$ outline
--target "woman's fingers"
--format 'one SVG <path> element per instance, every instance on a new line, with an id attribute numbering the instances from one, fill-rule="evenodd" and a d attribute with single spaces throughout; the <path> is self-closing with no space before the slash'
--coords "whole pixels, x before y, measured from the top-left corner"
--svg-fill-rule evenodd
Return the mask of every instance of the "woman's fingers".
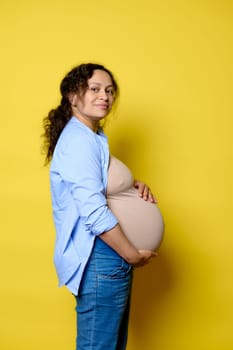
<path id="1" fill-rule="evenodd" d="M 142 198 L 146 201 L 148 201 L 148 200 L 152 203 L 158 203 L 158 202 L 157 198 L 153 195 L 149 187 L 144 183 L 140 181 L 136 180 L 135 179 L 134 185 L 138 190 L 139 196 Z"/>

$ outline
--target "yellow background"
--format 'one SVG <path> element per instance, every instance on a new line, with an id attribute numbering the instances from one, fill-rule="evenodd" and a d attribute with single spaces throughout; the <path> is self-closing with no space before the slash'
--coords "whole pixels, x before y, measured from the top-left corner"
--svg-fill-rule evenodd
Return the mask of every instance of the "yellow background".
<path id="1" fill-rule="evenodd" d="M 58 84 L 68 70 L 78 63 L 92 61 L 103 63 L 115 73 L 121 88 L 120 103 L 115 115 L 110 118 L 106 131 L 109 137 L 112 152 L 130 166 L 136 177 L 146 181 L 157 195 L 166 224 L 166 235 L 158 258 L 149 266 L 136 272 L 133 297 L 128 350 L 172 350 L 233 350 L 233 287 L 232 270 L 233 266 L 232 239 L 233 158 L 232 135 L 233 51 L 232 47 L 233 13 L 233 1 L 166 0 L 82 1 L 72 0 L 8 1 L 2 0 L 0 4 L 1 86 L 1 135 L 0 139 L 1 171 L 1 193 L 0 264 L 1 268 L 0 309 L 0 349 L 5 350 L 75 349 L 75 304 L 73 298 L 65 288 L 59 289 L 53 265 L 54 230 L 52 221 L 48 175 L 48 168 L 43 168 L 43 158 L 40 152 L 41 144 L 42 120 L 48 111 L 58 103 Z"/>

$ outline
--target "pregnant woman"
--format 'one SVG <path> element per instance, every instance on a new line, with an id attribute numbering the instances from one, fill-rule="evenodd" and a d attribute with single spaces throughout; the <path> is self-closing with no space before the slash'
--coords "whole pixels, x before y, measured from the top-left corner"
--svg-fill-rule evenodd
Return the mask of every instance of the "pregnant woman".
<path id="1" fill-rule="evenodd" d="M 135 182 L 130 171 L 122 162 L 110 155 L 107 140 L 101 125 L 111 109 L 118 95 L 118 87 L 112 73 L 102 65 L 89 63 L 74 67 L 63 79 L 60 86 L 61 97 L 60 106 L 50 111 L 44 122 L 44 135 L 46 151 L 46 163 L 51 161 L 50 174 L 53 214 L 56 232 L 56 239 L 54 259 L 60 286 L 65 285 L 73 294 L 77 301 L 77 350 L 126 350 L 130 298 L 133 267 L 145 266 L 155 255 L 155 251 L 161 243 L 163 232 L 163 221 L 152 194 L 147 186 L 141 182 Z"/>

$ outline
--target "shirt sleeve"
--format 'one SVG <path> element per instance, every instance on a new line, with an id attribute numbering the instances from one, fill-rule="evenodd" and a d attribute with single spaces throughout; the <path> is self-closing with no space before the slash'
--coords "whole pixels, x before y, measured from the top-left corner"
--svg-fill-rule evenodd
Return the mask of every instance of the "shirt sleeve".
<path id="1" fill-rule="evenodd" d="M 101 151 L 100 146 L 96 140 L 96 136 L 74 128 L 69 136 L 63 139 L 56 151 L 56 156 L 59 166 L 59 171 L 63 180 L 67 185 L 73 199 L 79 216 L 83 217 L 86 228 L 93 234 L 98 235 L 113 228 L 118 222 L 116 218 L 108 208 L 103 180 L 102 168 L 104 159 L 101 159 Z"/>

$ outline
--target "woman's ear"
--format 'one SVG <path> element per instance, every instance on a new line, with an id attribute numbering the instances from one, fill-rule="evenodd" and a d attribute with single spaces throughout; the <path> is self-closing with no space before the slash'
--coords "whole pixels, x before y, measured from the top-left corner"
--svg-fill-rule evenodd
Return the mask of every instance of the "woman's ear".
<path id="1" fill-rule="evenodd" d="M 69 92 L 68 98 L 70 103 L 72 107 L 77 107 L 77 94 L 75 92 L 71 92 L 70 94 Z"/>

